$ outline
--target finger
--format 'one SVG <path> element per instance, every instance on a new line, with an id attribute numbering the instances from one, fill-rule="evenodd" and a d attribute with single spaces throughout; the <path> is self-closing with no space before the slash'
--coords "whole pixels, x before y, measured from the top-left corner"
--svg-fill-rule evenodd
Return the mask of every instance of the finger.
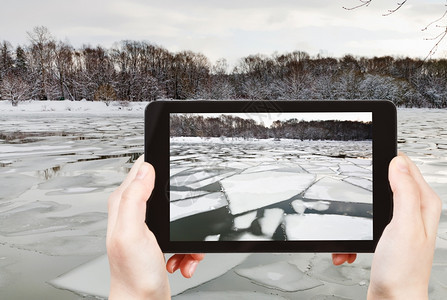
<path id="1" fill-rule="evenodd" d="M 173 273 L 177 270 L 178 270 L 183 259 L 185 255 L 186 254 L 176 254 L 172 256 L 169 259 L 166 264 L 166 268 L 169 273 Z"/>
<path id="2" fill-rule="evenodd" d="M 410 224 L 414 222 L 422 223 L 420 196 L 420 192 L 416 182 L 410 173 L 409 166 L 405 158 L 401 156 L 396 156 L 391 162 L 389 168 L 389 175 L 390 185 L 393 192 L 393 202 L 394 206 L 393 211 L 393 218 L 392 222 L 398 220 L 404 224 Z"/>
<path id="3" fill-rule="evenodd" d="M 354 262 L 357 256 L 357 254 L 345 253 L 341 253 L 343 254 L 332 254 L 332 258 L 333 264 L 337 266 L 347 262 L 350 264 Z"/>
<path id="4" fill-rule="evenodd" d="M 128 174 L 126 178 L 120 186 L 112 192 L 108 199 L 108 219 L 107 232 L 107 236 L 110 236 L 111 231 L 112 232 L 115 225 L 119 209 L 119 205 L 121 198 L 122 193 L 127 187 L 130 183 L 135 177 L 137 172 L 141 165 L 144 161 L 144 155 L 141 155 L 138 159 L 134 164 L 132 168 Z"/>
<path id="5" fill-rule="evenodd" d="M 182 274 L 185 278 L 191 278 L 193 275 L 199 263 L 199 261 L 194 259 L 189 255 L 185 255 L 182 260 L 179 267 Z"/>
<path id="6" fill-rule="evenodd" d="M 119 187 L 118 189 L 122 192 L 126 189 L 133 180 L 135 177 L 140 167 L 144 162 L 144 154 L 137 159 L 126 177 Z"/>
<path id="7" fill-rule="evenodd" d="M 202 254 L 197 254 L 198 253 L 194 254 L 187 254 L 194 260 L 200 261 L 204 259 L 205 255 L 206 254 L 200 253 Z"/>
<path id="8" fill-rule="evenodd" d="M 439 197 L 433 190 L 425 180 L 417 166 L 407 156 L 402 153 L 399 154 L 406 160 L 409 167 L 410 173 L 413 177 L 419 187 L 421 197 L 420 201 L 422 218 L 425 225 L 427 233 L 436 234 L 437 229 L 442 208 L 442 203 Z"/>
<path id="9" fill-rule="evenodd" d="M 120 229 L 132 234 L 141 229 L 141 224 L 145 223 L 146 211 L 146 203 L 149 198 L 154 186 L 155 172 L 152 166 L 147 163 L 142 163 L 136 174 L 134 179 L 123 192 L 121 198 L 119 206 L 119 211 L 117 217 L 116 226 L 120 226 Z"/>
<path id="10" fill-rule="evenodd" d="M 357 256 L 357 254 L 353 253 L 355 254 L 349 254 L 348 257 L 347 261 L 350 265 L 351 264 L 356 260 Z"/>

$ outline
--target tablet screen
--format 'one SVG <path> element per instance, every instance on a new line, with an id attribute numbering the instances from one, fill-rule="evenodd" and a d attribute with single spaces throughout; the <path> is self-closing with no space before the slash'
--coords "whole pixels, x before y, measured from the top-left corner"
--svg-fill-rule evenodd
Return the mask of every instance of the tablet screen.
<path id="1" fill-rule="evenodd" d="M 169 191 L 170 241 L 274 241 L 373 240 L 373 208 L 372 151 L 373 147 L 372 112 L 306 112 L 252 113 L 169 113 L 170 186 Z"/>

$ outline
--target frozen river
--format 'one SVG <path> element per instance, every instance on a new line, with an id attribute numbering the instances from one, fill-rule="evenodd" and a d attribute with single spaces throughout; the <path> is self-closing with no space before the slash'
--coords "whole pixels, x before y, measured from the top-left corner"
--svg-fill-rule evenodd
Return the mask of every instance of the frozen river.
<path id="1" fill-rule="evenodd" d="M 372 168 L 371 163 L 372 141 L 317 141 L 285 139 L 278 140 L 266 139 L 172 137 L 170 143 L 171 154 L 170 205 L 170 239 L 179 241 L 230 240 L 372 240 Z"/>
<path id="2" fill-rule="evenodd" d="M 62 289 L 52 286 L 53 279 L 104 254 L 107 212 L 107 197 L 122 181 L 135 159 L 143 152 L 143 113 L 105 116 L 62 113 L 33 113 L 15 112 L 0 115 L 0 299 L 79 299 L 90 293 L 100 296 L 107 292 L 108 278 L 106 272 L 101 275 L 89 273 L 106 266 L 103 260 L 78 271 L 89 280 L 98 280 L 96 285 L 76 287 L 76 282 L 70 282 Z M 371 254 L 361 254 L 355 264 L 334 268 L 329 254 L 304 254 L 210 254 L 197 270 L 196 279 L 189 281 L 171 277 L 175 299 L 215 299 L 232 297 L 238 299 L 363 299 L 368 285 Z M 430 299 L 443 299 L 447 293 L 447 219 L 446 211 L 447 191 L 447 110 L 398 110 L 399 132 L 399 149 L 405 152 L 417 163 L 428 182 L 439 194 L 445 204 L 438 233 L 437 247 L 430 285 Z M 301 162 L 307 174 L 319 174 L 339 185 L 342 176 L 344 184 L 358 185 L 362 192 L 368 189 L 367 175 L 353 172 L 357 168 L 367 169 L 369 165 L 355 159 L 343 161 L 319 155 L 319 164 Z M 294 210 L 328 208 L 326 200 L 318 198 L 322 190 L 296 200 Z M 247 165 L 247 157 L 241 155 L 238 166 L 246 165 L 245 179 L 255 172 L 280 172 L 270 161 L 256 166 Z M 248 216 L 253 208 L 233 207 L 236 216 Z M 289 163 L 281 164 L 282 172 L 290 172 L 298 167 Z M 184 201 L 187 191 L 177 188 L 176 200 Z M 198 198 L 216 193 L 210 184 L 204 194 L 191 196 Z M 194 173 L 210 178 L 221 174 Z M 266 214 L 275 219 L 275 207 Z M 219 195 L 213 194 L 213 201 L 219 202 Z M 84 296 L 68 291 L 72 289 L 84 294 Z M 361 213 L 356 211 L 355 216 L 366 217 Z M 232 185 L 229 177 L 226 185 Z M 177 169 L 182 168 L 179 160 Z M 340 170 L 340 163 L 346 168 Z"/>

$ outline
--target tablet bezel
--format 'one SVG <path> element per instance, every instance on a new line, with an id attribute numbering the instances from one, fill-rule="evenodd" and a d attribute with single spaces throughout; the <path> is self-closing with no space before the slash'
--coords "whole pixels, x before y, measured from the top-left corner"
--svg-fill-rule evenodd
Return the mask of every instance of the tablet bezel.
<path id="1" fill-rule="evenodd" d="M 323 100 L 309 101 L 224 101 L 217 100 L 203 101 L 168 101 L 155 101 L 148 104 L 145 111 L 145 161 L 151 163 L 156 171 L 156 178 L 153 192 L 147 204 L 146 221 L 149 228 L 155 235 L 162 251 L 166 253 L 259 252 L 373 252 L 384 229 L 391 219 L 392 215 L 392 194 L 388 180 L 388 164 L 397 154 L 397 131 L 396 108 L 392 102 L 379 100 L 337 101 L 327 101 Z M 242 112 L 368 112 L 372 112 L 373 147 L 373 240 L 275 241 L 170 241 L 169 193 L 170 185 L 170 113 L 240 113 Z"/>

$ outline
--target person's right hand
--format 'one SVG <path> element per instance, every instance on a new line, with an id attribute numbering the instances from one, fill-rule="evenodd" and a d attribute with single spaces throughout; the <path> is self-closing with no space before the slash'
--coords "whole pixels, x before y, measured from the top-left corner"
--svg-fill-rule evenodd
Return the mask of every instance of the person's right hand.
<path id="1" fill-rule="evenodd" d="M 389 171 L 389 179 L 393 194 L 394 201 L 393 218 L 384 231 L 377 246 L 372 263 L 370 282 L 368 292 L 368 299 L 428 299 L 428 287 L 434 252 L 438 226 L 442 204 L 440 199 L 425 181 L 416 165 L 406 156 L 401 153 L 390 162 Z"/>

